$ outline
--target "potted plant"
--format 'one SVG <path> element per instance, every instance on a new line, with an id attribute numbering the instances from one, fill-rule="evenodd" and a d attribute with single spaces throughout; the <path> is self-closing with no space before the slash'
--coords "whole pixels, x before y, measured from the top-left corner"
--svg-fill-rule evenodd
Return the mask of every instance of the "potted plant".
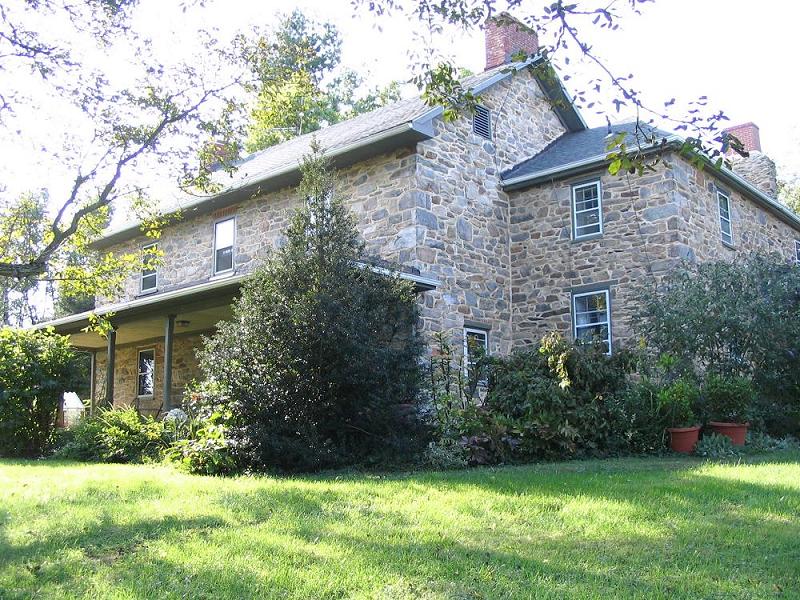
<path id="1" fill-rule="evenodd" d="M 751 381 L 743 377 L 724 377 L 712 374 L 706 378 L 703 388 L 703 395 L 705 406 L 710 418 L 709 425 L 714 432 L 729 437 L 734 445 L 741 446 L 745 444 L 745 438 L 749 425 L 748 418 L 755 399 L 755 393 Z"/>
<path id="2" fill-rule="evenodd" d="M 699 396 L 699 391 L 696 385 L 684 379 L 679 379 L 660 390 L 658 395 L 659 411 L 663 419 L 670 437 L 670 447 L 673 451 L 687 454 L 692 452 L 699 439 L 700 426 L 696 422 L 692 408 Z"/>

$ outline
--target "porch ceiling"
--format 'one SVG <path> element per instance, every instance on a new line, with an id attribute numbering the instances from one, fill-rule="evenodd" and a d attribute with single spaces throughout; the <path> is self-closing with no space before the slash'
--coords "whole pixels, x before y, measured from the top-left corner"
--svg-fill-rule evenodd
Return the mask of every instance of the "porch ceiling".
<path id="1" fill-rule="evenodd" d="M 167 313 L 161 314 L 155 311 L 153 313 L 133 320 L 126 320 L 117 325 L 116 346 L 163 339 L 165 335 L 165 320 Z M 229 303 L 224 305 L 196 310 L 189 308 L 169 314 L 176 314 L 175 335 L 179 336 L 184 334 L 204 332 L 213 329 L 219 321 L 231 319 L 231 309 Z M 107 340 L 94 332 L 79 331 L 69 334 L 71 344 L 76 347 L 92 350 L 102 350 L 106 348 Z"/>

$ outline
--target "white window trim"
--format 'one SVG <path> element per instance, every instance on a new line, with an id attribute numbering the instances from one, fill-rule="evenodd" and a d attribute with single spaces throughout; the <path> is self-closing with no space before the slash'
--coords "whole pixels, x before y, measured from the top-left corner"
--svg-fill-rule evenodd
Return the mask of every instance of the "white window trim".
<path id="1" fill-rule="evenodd" d="M 720 232 L 720 238 L 723 243 L 730 246 L 734 246 L 734 237 L 732 223 L 732 216 L 731 199 L 729 195 L 721 190 L 717 189 L 716 194 Z M 728 218 L 723 217 L 720 205 L 720 197 L 725 198 L 727 206 Z M 730 231 L 730 241 L 725 239 L 725 234 L 722 228 L 723 220 L 728 223 Z"/>
<path id="2" fill-rule="evenodd" d="M 154 275 L 155 281 L 155 286 L 148 288 L 144 288 L 144 280 L 145 276 L 143 268 L 140 274 L 140 293 L 145 294 L 155 293 L 158 289 L 158 281 L 159 279 L 158 268 L 155 268 L 153 275 L 146 275 L 149 277 Z M 142 256 L 144 258 L 146 253 L 149 249 L 158 247 L 158 242 L 154 242 L 143 245 L 141 248 Z"/>
<path id="3" fill-rule="evenodd" d="M 610 355 L 612 351 L 613 334 L 612 327 L 611 313 L 610 294 L 608 289 L 600 289 L 590 291 L 572 294 L 572 310 L 573 332 L 573 338 L 577 343 L 578 337 L 578 328 L 585 328 L 594 327 L 598 325 L 603 325 L 603 323 L 594 323 L 590 325 L 578 326 L 577 319 L 576 300 L 582 297 L 599 295 L 601 294 L 605 295 L 606 317 L 606 324 L 608 328 L 608 350 L 606 354 Z"/>
<path id="4" fill-rule="evenodd" d="M 149 347 L 147 348 L 142 348 L 137 351 L 137 375 L 135 384 L 136 386 L 136 398 L 153 398 L 155 391 L 155 374 L 156 354 L 155 347 Z M 141 352 L 153 352 L 153 393 L 149 394 L 139 394 L 139 379 L 142 374 L 140 370 L 141 360 Z"/>
<path id="5" fill-rule="evenodd" d="M 465 376 L 468 376 L 469 372 L 469 351 L 468 339 L 470 333 L 476 334 L 480 334 L 484 336 L 484 349 L 485 355 L 489 355 L 489 330 L 476 327 L 465 326 L 463 329 L 463 349 L 464 363 L 463 367 Z"/>
<path id="6" fill-rule="evenodd" d="M 235 260 L 237 237 L 237 219 L 235 215 L 234 215 L 214 220 L 213 227 L 212 260 L 212 271 L 214 276 L 233 274 L 235 271 Z M 216 259 L 217 255 L 217 225 L 230 220 L 233 220 L 233 228 L 232 253 L 231 268 L 219 271 L 217 269 L 217 263 Z"/>
<path id="7" fill-rule="evenodd" d="M 482 139 L 485 139 L 489 141 L 493 141 L 493 136 L 492 113 L 491 109 L 481 104 L 477 104 L 475 107 L 475 111 L 472 117 L 472 133 Z M 475 118 L 479 109 L 485 110 L 487 115 L 488 134 L 487 138 L 475 131 Z"/>
<path id="8" fill-rule="evenodd" d="M 796 239 L 798 240 L 795 240 L 795 261 L 798 266 L 800 266 L 800 239 Z"/>
<path id="9" fill-rule="evenodd" d="M 602 195 L 601 184 L 599 180 L 573 184 L 571 187 L 572 226 L 572 239 L 576 240 L 593 237 L 600 236 L 604 233 Z M 586 209 L 578 211 L 576 207 L 576 190 L 583 188 L 589 187 L 594 186 L 597 191 L 597 195 L 598 205 L 596 209 Z M 599 227 L 599 231 L 580 235 L 578 233 L 577 214 L 582 213 L 592 212 L 597 210 L 599 218 L 598 221 Z"/>

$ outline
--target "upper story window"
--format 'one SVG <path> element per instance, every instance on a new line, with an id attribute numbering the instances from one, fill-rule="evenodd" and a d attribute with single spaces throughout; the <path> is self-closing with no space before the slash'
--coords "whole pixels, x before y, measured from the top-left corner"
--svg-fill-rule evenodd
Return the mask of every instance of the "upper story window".
<path id="1" fill-rule="evenodd" d="M 573 215 L 573 239 L 578 239 L 603 233 L 601 193 L 600 181 L 574 185 L 572 189 Z"/>
<path id="2" fill-rule="evenodd" d="M 600 341 L 606 345 L 608 354 L 611 354 L 611 319 L 608 289 L 583 293 L 573 294 L 573 309 L 574 339 L 578 342 L 589 342 Z"/>
<path id="3" fill-rule="evenodd" d="M 733 245 L 732 226 L 730 204 L 730 197 L 725 193 L 720 190 L 717 190 L 717 195 L 719 214 L 720 228 L 721 238 L 724 243 L 729 245 Z"/>
<path id="4" fill-rule="evenodd" d="M 465 327 L 463 341 L 464 345 L 463 354 L 465 358 L 464 363 L 464 370 L 467 377 L 474 370 L 480 357 L 488 354 L 488 331 L 480 328 Z M 482 381 L 486 378 L 480 378 Z"/>
<path id="5" fill-rule="evenodd" d="M 138 351 L 138 365 L 137 396 L 152 396 L 154 388 L 155 353 L 154 349 L 147 349 Z"/>
<path id="6" fill-rule="evenodd" d="M 795 254 L 796 264 L 800 265 L 800 240 L 795 240 Z"/>
<path id="7" fill-rule="evenodd" d="M 476 105 L 473 117 L 472 128 L 474 133 L 486 139 L 492 139 L 491 120 L 491 111 L 482 105 Z"/>
<path id="8" fill-rule="evenodd" d="M 231 217 L 215 223 L 214 240 L 214 274 L 224 273 L 233 270 L 233 264 L 235 237 L 235 217 Z"/>
<path id="9" fill-rule="evenodd" d="M 140 288 L 142 292 L 152 291 L 157 288 L 157 270 L 154 262 L 157 258 L 158 247 L 157 243 L 152 243 L 142 247 L 142 260 L 143 266 L 141 274 L 141 283 Z"/>

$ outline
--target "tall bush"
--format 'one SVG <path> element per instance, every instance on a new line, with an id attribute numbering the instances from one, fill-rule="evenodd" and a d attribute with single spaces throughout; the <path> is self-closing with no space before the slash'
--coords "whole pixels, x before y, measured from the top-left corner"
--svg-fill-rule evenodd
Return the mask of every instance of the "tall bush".
<path id="1" fill-rule="evenodd" d="M 364 246 L 359 238 L 354 218 L 334 192 L 334 181 L 324 159 L 316 151 L 303 162 L 300 192 L 307 203 L 295 213 L 288 229 L 286 241 L 244 285 L 240 298 L 233 304 L 233 320 L 221 324 L 200 353 L 201 365 L 208 379 L 218 383 L 230 404 L 231 419 L 228 432 L 241 462 L 252 467 L 309 470 L 401 454 L 399 449 L 414 441 L 416 429 L 414 412 L 399 407 L 415 403 L 421 346 L 414 329 L 418 314 L 413 286 L 402 278 L 365 267 Z"/>
<path id="2" fill-rule="evenodd" d="M 46 450 L 53 440 L 58 408 L 64 393 L 72 389 L 75 383 L 74 354 L 66 337 L 57 335 L 50 331 L 32 331 L 4 328 L 0 332 L 0 456 L 37 456 Z"/>
<path id="3" fill-rule="evenodd" d="M 759 396 L 758 406 L 761 418 L 769 430 L 780 434 L 800 432 L 800 268 L 775 256 L 752 255 L 736 262 L 717 262 L 683 266 L 673 271 L 657 289 L 643 287 L 641 308 L 636 320 L 638 332 L 654 355 L 669 355 L 675 358 L 677 367 L 687 373 L 698 370 L 727 377 L 744 377 L 751 380 Z"/>
<path id="4" fill-rule="evenodd" d="M 603 344 L 577 345 L 569 344 L 557 334 L 549 334 L 535 349 L 517 352 L 507 358 L 495 360 L 490 371 L 490 385 L 485 404 L 487 409 L 502 418 L 519 437 L 515 454 L 519 459 L 554 458 L 604 455 L 627 451 L 626 419 L 620 399 L 627 385 L 627 376 L 633 366 L 632 356 L 624 350 L 607 356 Z"/>

